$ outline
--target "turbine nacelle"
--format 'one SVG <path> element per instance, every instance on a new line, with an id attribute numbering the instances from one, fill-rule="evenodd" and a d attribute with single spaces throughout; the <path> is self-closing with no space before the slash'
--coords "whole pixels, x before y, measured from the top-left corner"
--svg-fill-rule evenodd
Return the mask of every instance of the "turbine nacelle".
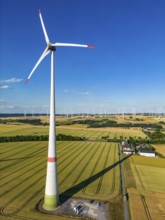
<path id="1" fill-rule="evenodd" d="M 52 44 L 50 44 L 52 43 L 48 44 L 48 50 L 52 51 L 56 51 L 56 47 Z"/>

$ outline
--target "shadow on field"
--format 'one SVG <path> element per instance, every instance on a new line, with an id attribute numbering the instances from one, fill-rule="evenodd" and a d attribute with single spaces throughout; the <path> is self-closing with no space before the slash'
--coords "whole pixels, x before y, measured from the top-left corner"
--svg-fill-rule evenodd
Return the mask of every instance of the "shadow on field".
<path id="1" fill-rule="evenodd" d="M 74 186 L 68 189 L 62 193 L 60 195 L 60 203 L 64 203 L 65 202 L 75 194 L 81 190 L 85 187 L 87 186 L 102 176 L 124 161 L 124 160 L 128 159 L 128 158 L 133 155 L 129 155 L 124 158 L 116 162 L 110 166 L 101 171 L 94 175 L 81 182 Z"/>
<path id="2" fill-rule="evenodd" d="M 40 155 L 42 156 L 38 155 L 39 156 L 29 156 L 17 158 L 1 159 L 0 162 L 9 161 L 22 160 L 24 160 L 32 158 L 39 158 L 44 156 L 46 155 Z"/>

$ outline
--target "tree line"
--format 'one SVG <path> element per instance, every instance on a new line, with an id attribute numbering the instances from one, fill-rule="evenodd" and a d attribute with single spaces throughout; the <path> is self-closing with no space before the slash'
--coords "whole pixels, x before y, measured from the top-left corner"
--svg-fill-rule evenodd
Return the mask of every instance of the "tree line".
<path id="1" fill-rule="evenodd" d="M 149 138 L 151 142 L 151 143 L 156 144 L 160 143 L 158 144 L 164 144 L 165 142 L 165 134 L 160 131 L 160 129 L 156 129 L 156 131 L 155 132 L 143 131 Z"/>
<path id="2" fill-rule="evenodd" d="M 4 120 L 0 119 L 0 124 L 4 124 L 15 123 L 21 123 L 33 125 L 37 126 L 39 125 L 42 126 L 40 125 L 45 126 L 50 124 L 46 122 L 42 122 L 41 119 L 6 119 Z"/>
<path id="3" fill-rule="evenodd" d="M 17 142 L 34 141 L 48 141 L 49 137 L 48 135 L 32 135 L 34 136 L 30 135 L 17 135 L 15 136 L 4 136 L 0 137 L 0 143 L 5 142 Z M 83 141 L 87 139 L 85 137 L 81 137 L 68 135 L 63 134 L 59 134 L 57 135 L 56 136 L 56 140 L 59 141 Z"/>
<path id="4" fill-rule="evenodd" d="M 79 120 L 62 122 L 58 122 L 57 125 L 67 125 L 80 124 L 87 125 L 89 129 L 90 128 L 109 127 L 119 127 L 128 128 L 135 127 L 148 128 L 161 129 L 163 128 L 161 124 L 153 124 L 147 123 L 149 124 L 143 123 L 130 123 L 132 122 L 124 123 L 118 123 L 114 120 L 105 119 L 99 120 L 95 120 L 87 119 L 85 120 Z"/>

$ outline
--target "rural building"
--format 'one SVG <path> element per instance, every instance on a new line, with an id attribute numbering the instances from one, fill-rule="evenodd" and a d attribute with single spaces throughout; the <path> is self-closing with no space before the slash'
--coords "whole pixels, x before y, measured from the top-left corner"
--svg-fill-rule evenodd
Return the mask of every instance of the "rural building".
<path id="1" fill-rule="evenodd" d="M 134 150 L 130 148 L 124 148 L 123 151 L 124 154 L 135 154 L 135 150 Z"/>
<path id="2" fill-rule="evenodd" d="M 149 144 L 141 144 L 137 146 L 136 145 L 136 150 L 144 149 L 144 150 L 149 147 Z"/>
<path id="3" fill-rule="evenodd" d="M 127 141 L 128 140 L 123 140 L 122 142 L 122 146 L 126 146 L 128 144 Z"/>
<path id="4" fill-rule="evenodd" d="M 139 150 L 139 155 L 142 156 L 151 157 L 155 157 L 155 151 L 151 150 Z"/>

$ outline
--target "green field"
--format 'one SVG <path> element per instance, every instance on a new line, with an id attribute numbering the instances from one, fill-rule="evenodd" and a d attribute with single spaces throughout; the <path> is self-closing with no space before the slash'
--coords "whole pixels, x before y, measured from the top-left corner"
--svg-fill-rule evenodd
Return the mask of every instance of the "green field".
<path id="1" fill-rule="evenodd" d="M 165 163 L 164 158 L 149 158 L 137 156 L 131 156 L 128 160 L 124 162 L 124 166 L 125 178 L 129 200 L 130 211 L 132 220 L 137 220 L 141 219 L 148 220 L 152 219 L 157 220 L 163 220 L 165 215 L 165 173 L 164 168 L 165 170 Z M 139 211 L 137 213 L 137 206 Z"/>
<path id="2" fill-rule="evenodd" d="M 109 212 L 112 219 L 122 219 L 122 202 L 120 188 L 120 180 L 118 160 L 118 143 L 102 142 L 96 142 L 106 136 L 110 139 L 123 139 L 132 137 L 140 140 L 140 138 L 146 139 L 146 135 L 138 128 L 132 128 L 128 129 L 122 128 L 89 128 L 85 125 L 66 125 L 66 126 L 56 126 L 56 133 L 82 137 L 92 141 L 77 142 L 61 141 L 57 142 L 58 172 L 59 189 L 60 195 L 72 197 L 92 199 L 106 201 L 109 203 Z M 0 174 L 1 178 L 0 185 L 1 189 L 0 194 L 0 202 L 1 212 L 0 219 L 21 219 L 40 220 L 50 219 L 65 220 L 70 217 L 45 215 L 36 211 L 36 205 L 44 195 L 47 154 L 47 142 L 34 142 L 13 142 L 0 144 Z M 124 171 L 125 179 L 129 200 L 130 209 L 132 220 L 147 219 L 163 219 L 162 216 L 165 216 L 165 208 L 163 202 L 165 198 L 165 187 L 164 159 L 158 158 L 148 158 L 137 156 L 131 156 L 128 160 L 124 160 Z M 0 127 L 0 136 L 32 135 L 48 135 L 49 126 L 38 125 L 7 123 Z M 124 120 L 134 120 L 129 117 Z M 137 207 L 140 209 L 137 215 Z"/>
<path id="3" fill-rule="evenodd" d="M 114 138 L 118 139 L 122 138 L 123 139 L 128 139 L 132 137 L 136 139 L 141 138 L 146 138 L 146 136 L 141 130 L 137 129 L 133 129 L 115 128 L 94 128 L 94 129 L 74 127 L 72 126 L 65 126 L 63 127 L 57 126 L 56 131 L 57 134 L 64 134 L 68 135 L 84 137 L 90 140 L 98 140 L 102 139 L 102 136 L 107 136 L 111 139 L 115 139 Z M 0 136 L 7 136 L 26 135 L 47 135 L 48 133 L 48 126 L 38 126 L 26 125 L 20 124 L 22 125 L 5 125 L 1 126 L 0 131 Z"/>
<path id="4" fill-rule="evenodd" d="M 136 183 L 137 188 L 141 190 L 146 190 L 158 192 L 164 192 L 165 194 L 165 174 L 164 170 L 165 166 L 165 162 L 164 159 L 160 158 L 148 158 L 137 156 L 135 156 L 130 159 L 131 161 L 131 166 Z"/>
<path id="5" fill-rule="evenodd" d="M 58 142 L 57 145 L 58 169 L 59 185 L 59 190 L 62 195 L 102 200 L 108 200 L 115 197 L 119 192 L 120 180 L 119 176 L 118 153 L 118 145 L 114 143 L 78 142 Z M 35 207 L 44 194 L 46 167 L 47 153 L 47 142 L 19 142 L 15 143 L 4 143 L 0 144 L 0 148 L 1 152 L 0 157 L 1 163 L 0 202 L 2 218 L 6 219 L 12 217 L 26 219 L 47 219 L 46 215 L 36 212 Z M 53 216 L 49 216 L 49 219 L 53 219 Z"/>
<path id="6" fill-rule="evenodd" d="M 165 157 L 165 144 L 154 144 L 153 147 L 155 148 L 156 152 L 158 152 L 160 154 Z"/>

